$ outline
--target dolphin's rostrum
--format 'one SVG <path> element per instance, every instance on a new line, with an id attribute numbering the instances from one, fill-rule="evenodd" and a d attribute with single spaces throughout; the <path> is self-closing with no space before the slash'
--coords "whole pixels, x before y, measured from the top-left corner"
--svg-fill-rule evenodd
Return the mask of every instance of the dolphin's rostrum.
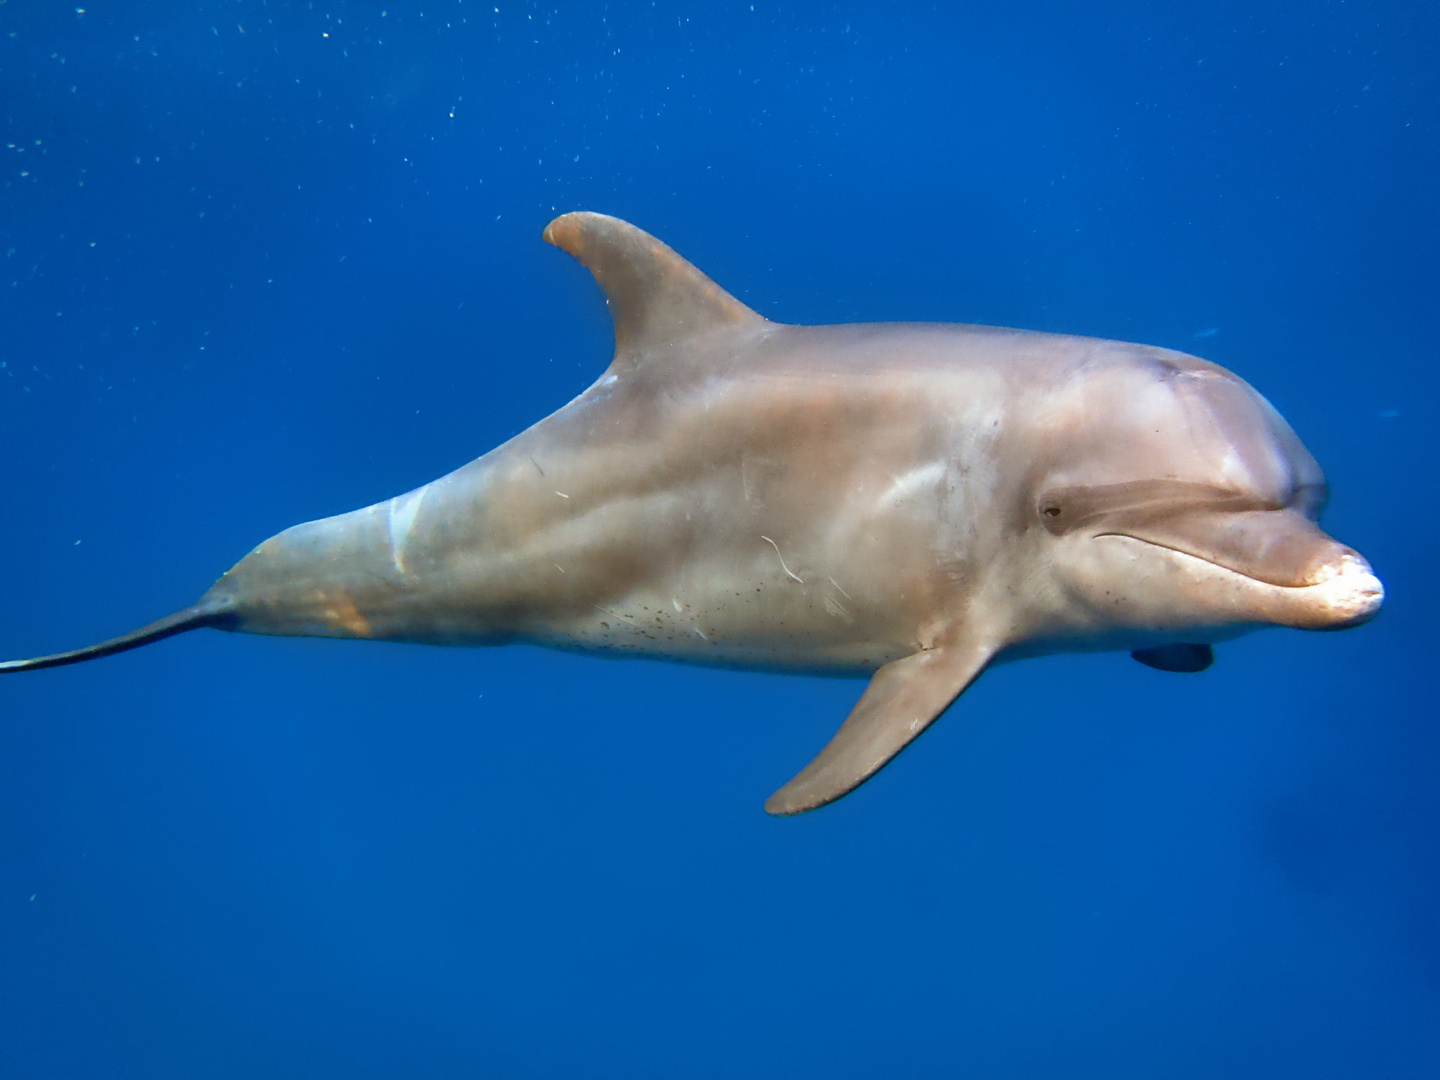
<path id="1" fill-rule="evenodd" d="M 773 814 L 799 813 L 836 799 L 863 782 L 936 719 L 989 664 L 1051 652 L 1120 649 L 1161 670 L 1200 671 L 1211 663 L 1211 644 L 1269 624 L 1315 630 L 1356 626 L 1379 611 L 1383 589 L 1363 558 L 1315 526 L 1327 490 L 1319 467 L 1278 413 L 1241 379 L 1212 363 L 1165 349 L 1076 337 L 950 324 L 782 325 L 758 316 L 653 237 L 613 217 L 571 212 L 550 223 L 544 237 L 588 266 L 608 299 L 617 339 L 613 362 L 599 380 L 570 404 L 485 456 L 409 494 L 354 512 L 292 527 L 258 546 L 190 608 L 128 635 L 75 652 L 0 664 L 0 672 L 54 666 L 117 652 L 203 625 L 238 631 L 473 645 L 518 642 L 725 666 L 874 676 L 847 720 L 821 754 L 765 804 Z"/>

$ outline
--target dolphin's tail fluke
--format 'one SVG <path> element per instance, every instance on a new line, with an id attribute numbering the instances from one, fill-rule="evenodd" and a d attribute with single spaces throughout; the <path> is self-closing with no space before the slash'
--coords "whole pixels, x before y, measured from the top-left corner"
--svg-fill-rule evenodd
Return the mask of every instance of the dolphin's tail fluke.
<path id="1" fill-rule="evenodd" d="M 197 628 L 223 626 L 233 618 L 233 602 L 227 597 L 205 598 L 198 603 L 131 632 L 91 646 L 41 657 L 0 662 L 0 674 L 61 666 L 99 658 L 138 647 Z"/>

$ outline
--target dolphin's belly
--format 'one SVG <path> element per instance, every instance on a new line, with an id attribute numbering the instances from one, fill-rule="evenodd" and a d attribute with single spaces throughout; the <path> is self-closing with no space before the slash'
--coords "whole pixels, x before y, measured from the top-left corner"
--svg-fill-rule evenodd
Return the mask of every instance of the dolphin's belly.
<path id="1" fill-rule="evenodd" d="M 547 646 L 620 655 L 642 655 L 691 663 L 759 669 L 796 670 L 843 674 L 868 672 L 915 649 L 903 598 L 890 610 L 866 611 L 838 583 L 827 578 L 814 584 L 760 574 L 744 579 L 697 582 L 694 574 L 680 576 L 591 605 L 590 611 L 573 611 L 528 627 L 525 637 Z"/>
<path id="2" fill-rule="evenodd" d="M 667 489 L 594 507 L 571 527 L 545 530 L 505 554 L 510 581 L 529 583 L 516 636 L 553 647 L 655 656 L 686 662 L 757 668 L 846 672 L 868 671 L 915 651 L 918 631 L 944 602 L 936 588 L 940 558 L 933 541 L 938 528 L 928 508 L 917 515 L 886 507 L 876 514 L 872 495 L 861 485 L 838 483 L 827 498 L 810 491 L 803 520 L 776 510 L 785 499 L 749 500 L 739 468 L 719 468 L 677 490 Z"/>

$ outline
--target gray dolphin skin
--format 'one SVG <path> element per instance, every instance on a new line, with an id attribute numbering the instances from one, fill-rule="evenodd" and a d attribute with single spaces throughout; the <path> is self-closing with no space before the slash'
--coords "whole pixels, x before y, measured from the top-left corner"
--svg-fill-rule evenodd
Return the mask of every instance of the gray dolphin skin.
<path id="1" fill-rule="evenodd" d="M 1327 489 L 1320 468 L 1279 414 L 1241 378 L 1210 362 L 1166 349 L 1071 336 L 952 324 L 780 325 L 754 313 L 653 237 L 614 217 L 574 212 L 551 221 L 543 236 L 587 266 L 608 298 L 617 343 L 610 368 L 574 401 L 490 453 L 419 489 L 353 512 L 295 526 L 260 544 L 188 608 L 132 633 L 82 650 L 0 664 L 5 673 L 61 665 L 115 653 L 195 628 L 456 645 L 520 643 L 747 669 L 873 676 L 854 709 L 822 753 L 765 803 L 771 814 L 795 814 L 836 800 L 869 778 L 937 718 L 989 664 L 1063 651 L 1122 650 L 1163 671 L 1200 671 L 1212 662 L 1211 644 L 1267 625 L 1317 630 L 1354 627 L 1378 613 L 1384 592 L 1365 559 L 1316 527 Z"/>

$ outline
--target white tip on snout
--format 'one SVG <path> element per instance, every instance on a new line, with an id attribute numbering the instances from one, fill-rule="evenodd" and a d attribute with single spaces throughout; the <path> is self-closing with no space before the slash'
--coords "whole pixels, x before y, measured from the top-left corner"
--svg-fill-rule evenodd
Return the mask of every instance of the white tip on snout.
<path id="1" fill-rule="evenodd" d="M 1318 627 L 1339 629 L 1363 623 L 1376 615 L 1383 603 L 1384 587 L 1365 560 L 1357 554 L 1347 552 L 1335 563 L 1330 566 L 1324 580 L 1310 587 L 1314 597 Z"/>

